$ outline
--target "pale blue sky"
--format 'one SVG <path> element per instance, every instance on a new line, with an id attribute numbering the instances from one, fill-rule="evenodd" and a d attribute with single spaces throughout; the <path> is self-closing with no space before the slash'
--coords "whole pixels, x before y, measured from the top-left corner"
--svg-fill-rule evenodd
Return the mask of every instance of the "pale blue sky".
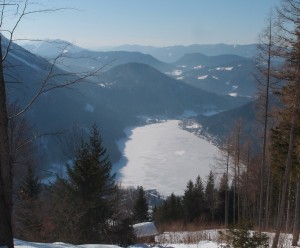
<path id="1" fill-rule="evenodd" d="M 224 43 L 231 44 L 247 44 L 256 42 L 258 34 L 265 26 L 265 21 L 270 11 L 280 0 L 39 0 L 43 5 L 50 8 L 70 7 L 77 10 L 66 10 L 48 14 L 40 14 L 26 18 L 17 29 L 16 38 L 53 39 L 64 39 L 83 47 L 92 48 L 107 46 L 115 46 L 125 44 L 134 44 L 160 46 L 176 45 Z"/>

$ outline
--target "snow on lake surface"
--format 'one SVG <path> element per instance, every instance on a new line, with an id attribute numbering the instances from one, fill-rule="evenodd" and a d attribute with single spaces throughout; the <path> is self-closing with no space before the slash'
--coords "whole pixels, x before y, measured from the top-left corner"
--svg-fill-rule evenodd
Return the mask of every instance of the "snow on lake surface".
<path id="1" fill-rule="evenodd" d="M 183 194 L 187 183 L 191 178 L 194 182 L 198 174 L 206 182 L 207 176 L 215 163 L 215 158 L 218 152 L 217 148 L 209 142 L 187 131 L 180 129 L 178 120 L 170 120 L 165 122 L 153 124 L 135 128 L 127 132 L 129 138 L 119 141 L 118 145 L 123 155 L 120 161 L 113 166 L 116 168 L 120 168 L 118 172 L 118 180 L 122 182 L 122 186 L 142 186 L 146 189 L 157 189 L 162 195 L 169 195 L 173 192 L 176 194 Z"/>

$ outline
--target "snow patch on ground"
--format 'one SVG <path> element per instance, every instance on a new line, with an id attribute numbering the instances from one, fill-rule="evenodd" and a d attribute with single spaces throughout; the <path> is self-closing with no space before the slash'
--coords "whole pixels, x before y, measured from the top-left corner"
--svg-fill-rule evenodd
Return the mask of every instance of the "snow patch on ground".
<path id="1" fill-rule="evenodd" d="M 219 67 L 215 68 L 215 70 L 220 71 L 230 71 L 235 67 Z"/>
<path id="2" fill-rule="evenodd" d="M 175 76 L 179 76 L 182 75 L 182 70 L 176 69 L 177 70 L 173 70 L 171 73 L 171 75 Z"/>
<path id="3" fill-rule="evenodd" d="M 207 79 L 208 75 L 204 75 L 202 76 L 198 76 L 198 80 L 202 80 Z"/>
<path id="4" fill-rule="evenodd" d="M 103 83 L 99 83 L 98 86 L 105 88 L 112 88 L 110 87 L 114 84 L 113 83 L 105 82 Z"/>
<path id="5" fill-rule="evenodd" d="M 186 129 L 197 129 L 202 127 L 199 123 L 193 122 L 185 126 Z"/>
<path id="6" fill-rule="evenodd" d="M 197 65 L 199 66 L 194 66 L 193 69 L 195 69 L 195 70 L 204 68 L 204 66 L 202 65 Z"/>

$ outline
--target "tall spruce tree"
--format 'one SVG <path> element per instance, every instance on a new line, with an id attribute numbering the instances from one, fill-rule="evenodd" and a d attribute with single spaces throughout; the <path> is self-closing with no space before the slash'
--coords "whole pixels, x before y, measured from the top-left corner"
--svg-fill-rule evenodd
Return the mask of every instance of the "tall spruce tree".
<path id="1" fill-rule="evenodd" d="M 226 197 L 226 195 L 229 189 L 228 182 L 228 178 L 226 173 L 223 173 L 222 177 L 220 179 L 220 183 L 218 193 L 218 203 L 216 211 L 216 216 L 217 214 L 218 219 L 223 220 L 225 225 L 228 224 L 228 200 Z"/>
<path id="2" fill-rule="evenodd" d="M 106 150 L 103 146 L 100 134 L 95 124 L 92 128 L 88 142 L 83 141 L 79 149 L 73 162 L 73 166 L 67 165 L 67 179 L 61 179 L 64 190 L 67 195 L 68 202 L 64 207 L 70 207 L 69 212 L 71 214 L 69 222 L 73 223 L 73 230 L 76 243 L 89 243 L 110 242 L 109 237 L 110 230 L 111 225 L 109 223 L 113 216 L 114 210 L 114 198 L 116 190 L 114 175 L 111 175 L 111 165 Z M 70 206 L 76 206 L 75 208 Z"/>
<path id="3" fill-rule="evenodd" d="M 17 190 L 17 196 L 15 204 L 15 214 L 14 216 L 15 220 L 15 224 L 16 236 L 23 239 L 30 240 L 34 241 L 41 240 L 41 232 L 42 222 L 39 209 L 41 204 L 40 203 L 40 196 L 42 185 L 38 177 L 34 173 L 33 168 L 29 167 L 25 178 Z"/>
<path id="4" fill-rule="evenodd" d="M 196 218 L 198 213 L 198 209 L 195 196 L 194 183 L 191 181 L 193 180 L 189 180 L 187 184 L 186 189 L 184 193 L 183 200 L 184 215 L 184 219 L 186 222 L 190 222 L 192 221 Z"/>
<path id="5" fill-rule="evenodd" d="M 176 196 L 173 192 L 160 206 L 156 207 L 156 211 L 154 215 L 154 220 L 161 223 L 166 222 L 172 222 L 182 220 L 183 216 L 183 206 L 182 199 L 180 196 Z"/>
<path id="6" fill-rule="evenodd" d="M 200 176 L 199 175 L 196 179 L 195 185 L 191 180 L 187 183 L 186 189 L 184 193 L 183 200 L 184 215 L 185 221 L 190 222 L 195 221 L 195 220 L 200 218 L 205 212 L 205 202 L 204 189 L 202 181 Z"/>
<path id="7" fill-rule="evenodd" d="M 214 176 L 212 171 L 209 172 L 207 184 L 205 190 L 205 197 L 207 208 L 209 215 L 209 219 L 213 221 L 215 220 L 215 216 L 217 205 L 217 191 L 215 187 L 215 181 Z"/>
<path id="8" fill-rule="evenodd" d="M 138 189 L 138 195 L 134 205 L 134 208 L 133 217 L 136 222 L 142 222 L 149 221 L 148 208 L 148 203 L 145 194 L 145 192 L 142 186 L 139 186 Z"/>

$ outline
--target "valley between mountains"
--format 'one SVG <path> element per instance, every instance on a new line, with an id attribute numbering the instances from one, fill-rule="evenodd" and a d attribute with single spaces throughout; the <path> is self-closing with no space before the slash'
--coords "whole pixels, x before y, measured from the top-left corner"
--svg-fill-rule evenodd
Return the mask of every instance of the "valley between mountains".
<path id="1" fill-rule="evenodd" d="M 255 99 L 256 83 L 251 74 L 255 67 L 255 62 L 251 57 L 254 51 L 247 46 L 231 47 L 220 44 L 213 49 L 208 47 L 179 47 L 165 48 L 173 50 L 173 59 L 179 59 L 171 62 L 171 58 L 161 61 L 150 54 L 134 51 L 111 51 L 103 52 L 86 50 L 69 43 L 58 41 L 27 44 L 22 47 L 16 44 L 9 55 L 7 63 L 15 65 L 16 75 L 19 81 L 24 83 L 17 90 L 21 95 L 16 93 L 16 88 L 11 88 L 9 95 L 12 102 L 16 100 L 24 105 L 34 96 L 39 84 L 47 75 L 50 67 L 59 76 L 52 79 L 54 84 L 58 81 L 81 76 L 71 72 L 93 70 L 101 68 L 98 74 L 66 89 L 59 89 L 54 93 L 50 92 L 42 96 L 26 114 L 33 126 L 33 130 L 37 136 L 41 136 L 37 143 L 39 152 L 38 157 L 41 162 L 41 173 L 44 178 L 51 177 L 53 173 L 57 173 L 64 164 L 72 158 L 72 153 L 61 148 L 65 145 L 70 130 L 77 129 L 85 133 L 94 122 L 99 126 L 104 142 L 115 168 L 120 169 L 121 173 L 125 173 L 127 164 L 121 159 L 123 151 L 118 147 L 117 142 L 127 137 L 124 130 L 129 127 L 141 127 L 148 124 L 144 117 L 149 119 L 168 120 L 182 120 L 180 130 L 185 129 L 189 131 L 184 124 L 191 121 L 191 116 L 183 115 L 188 111 L 193 113 L 192 121 L 202 127 L 202 120 L 206 129 L 198 129 L 197 132 L 206 132 L 206 136 L 219 137 L 228 130 L 223 130 L 223 126 L 239 118 L 238 114 L 233 118 L 208 122 L 208 118 L 216 118 L 225 111 L 239 112 L 238 108 Z M 60 51 L 64 47 L 60 62 L 52 68 L 51 63 Z M 201 54 L 200 51 L 219 51 L 219 54 L 209 55 Z M 8 81 L 12 79 L 11 71 L 7 69 L 5 74 Z M 148 162 L 149 167 L 163 165 L 164 159 L 154 165 Z M 187 177 L 196 177 L 196 170 L 191 170 Z M 147 145 L 147 140 L 141 140 L 140 149 Z M 204 176 L 208 173 L 207 169 L 213 161 L 207 162 Z M 204 113 L 217 113 L 212 117 L 205 117 Z M 130 179 L 124 177 L 124 184 L 129 184 Z M 185 152 L 191 152 L 191 147 L 185 147 Z M 51 133 L 63 133 L 59 135 L 43 135 Z M 179 167 L 173 167 L 174 172 L 179 172 Z M 251 116 L 252 112 L 246 111 L 247 115 Z M 178 184 L 183 190 L 183 182 Z M 233 54 L 222 54 L 229 51 Z M 247 53 L 247 57 L 239 56 Z M 168 129 L 162 132 L 168 134 Z M 168 189 L 164 193 L 171 193 Z M 184 177 L 185 183 L 188 178 Z M 133 152 L 139 151 L 135 148 Z"/>

